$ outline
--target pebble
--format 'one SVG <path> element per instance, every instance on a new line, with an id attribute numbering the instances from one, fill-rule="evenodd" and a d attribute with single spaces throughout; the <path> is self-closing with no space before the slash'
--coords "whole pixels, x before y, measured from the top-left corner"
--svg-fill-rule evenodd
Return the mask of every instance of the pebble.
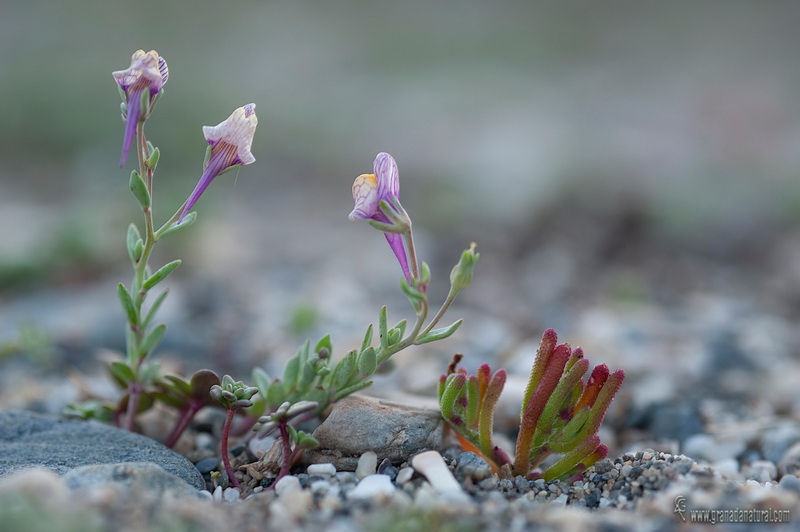
<path id="1" fill-rule="evenodd" d="M 221 461 L 220 457 L 211 457 L 209 458 L 202 459 L 195 463 L 195 466 L 201 474 L 206 475 L 217 469 Z"/>
<path id="2" fill-rule="evenodd" d="M 315 464 L 308 465 L 307 471 L 308 475 L 319 475 L 325 477 L 330 477 L 336 475 L 336 468 L 333 464 L 329 463 L 319 463 Z"/>
<path id="3" fill-rule="evenodd" d="M 456 477 L 460 479 L 470 478 L 475 481 L 480 481 L 485 479 L 493 473 L 491 467 L 483 458 L 472 452 L 467 451 L 458 456 L 458 464 L 455 470 Z"/>
<path id="4" fill-rule="evenodd" d="M 380 500 L 388 498 L 393 494 L 396 488 L 391 481 L 388 476 L 384 475 L 375 474 L 362 478 L 358 484 L 349 494 L 349 498 L 359 499 Z"/>
<path id="5" fill-rule="evenodd" d="M 398 471 L 396 479 L 397 484 L 403 485 L 410 481 L 414 474 L 414 469 L 410 467 L 404 467 Z"/>
<path id="6" fill-rule="evenodd" d="M 222 499 L 228 502 L 241 502 L 241 495 L 240 491 L 233 487 L 229 487 L 223 491 L 222 495 Z"/>
<path id="7" fill-rule="evenodd" d="M 797 442 L 786 450 L 778 463 L 778 470 L 781 475 L 796 475 L 800 474 L 800 442 Z"/>
<path id="8" fill-rule="evenodd" d="M 445 463 L 440 453 L 436 451 L 426 451 L 415 456 L 412 460 L 412 466 L 416 471 L 425 476 L 435 491 L 440 494 L 451 492 L 462 492 L 462 488 Z"/>
<path id="9" fill-rule="evenodd" d="M 377 463 L 377 454 L 371 450 L 362 454 L 359 458 L 355 473 L 359 480 L 376 473 Z"/>
<path id="10" fill-rule="evenodd" d="M 302 491 L 302 487 L 299 479 L 295 476 L 289 475 L 280 479 L 275 485 L 275 491 L 278 496 L 282 497 L 287 494 Z"/>
<path id="11" fill-rule="evenodd" d="M 775 464 L 766 460 L 758 460 L 744 467 L 742 472 L 747 480 L 755 480 L 761 483 L 765 483 L 777 479 L 777 468 Z"/>

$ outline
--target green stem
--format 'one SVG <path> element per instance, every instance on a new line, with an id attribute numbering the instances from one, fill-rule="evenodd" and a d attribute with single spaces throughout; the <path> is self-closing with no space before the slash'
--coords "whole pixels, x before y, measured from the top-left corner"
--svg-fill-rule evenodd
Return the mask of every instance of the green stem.
<path id="1" fill-rule="evenodd" d="M 451 305 L 455 299 L 457 293 L 451 290 L 447 297 L 447 298 L 440 308 L 437 313 L 425 329 L 421 333 L 421 335 L 425 335 L 431 331 L 444 315 Z"/>

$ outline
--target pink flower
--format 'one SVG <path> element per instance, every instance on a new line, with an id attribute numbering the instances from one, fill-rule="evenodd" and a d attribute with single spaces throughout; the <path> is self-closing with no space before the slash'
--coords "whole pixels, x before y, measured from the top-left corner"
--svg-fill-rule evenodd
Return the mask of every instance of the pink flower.
<path id="1" fill-rule="evenodd" d="M 146 90 L 148 107 L 153 103 L 154 99 L 162 90 L 168 79 L 168 68 L 164 59 L 154 50 L 146 53 L 142 50 L 138 50 L 133 54 L 129 68 L 125 70 L 112 72 L 112 74 L 125 96 L 127 108 L 126 122 L 120 166 L 124 166 L 139 120 L 146 119 L 150 109 L 145 109 L 143 114 L 142 104 Z"/>
<path id="2" fill-rule="evenodd" d="M 380 201 L 385 201 L 391 205 L 394 200 L 399 200 L 399 179 L 397 165 L 392 156 L 382 151 L 377 156 L 374 162 L 374 174 L 362 174 L 355 179 L 352 189 L 355 206 L 353 210 L 349 215 L 349 220 L 373 220 L 385 224 L 393 224 L 387 216 L 380 208 Z M 385 237 L 396 257 L 407 280 L 411 285 L 411 275 L 409 270 L 408 261 L 401 234 L 397 233 L 384 232 Z"/>
<path id="3" fill-rule="evenodd" d="M 226 120 L 214 127 L 208 126 L 203 126 L 203 133 L 210 146 L 208 160 L 200 180 L 187 200 L 179 219 L 179 224 L 215 177 L 239 165 L 247 165 L 256 161 L 251 152 L 252 142 L 258 121 L 255 112 L 255 104 L 251 103 L 235 110 Z"/>

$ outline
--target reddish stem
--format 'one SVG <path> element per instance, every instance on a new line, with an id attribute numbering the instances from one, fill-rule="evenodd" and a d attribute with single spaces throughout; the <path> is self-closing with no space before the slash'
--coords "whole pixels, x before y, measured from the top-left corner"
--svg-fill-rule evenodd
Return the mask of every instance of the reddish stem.
<path id="1" fill-rule="evenodd" d="M 281 437 L 283 449 L 282 451 L 283 461 L 281 469 L 278 476 L 275 481 L 275 485 L 283 476 L 288 476 L 292 461 L 292 456 L 290 440 L 286 421 L 281 421 L 279 424 L 279 429 Z"/>
<path id="2" fill-rule="evenodd" d="M 137 382 L 130 382 L 128 389 L 129 394 L 124 428 L 129 431 L 133 431 L 134 425 L 135 415 L 138 409 L 140 395 L 142 388 Z"/>
<path id="3" fill-rule="evenodd" d="M 182 410 L 179 418 L 174 428 L 163 444 L 171 449 L 176 444 L 180 437 L 186 429 L 197 412 L 203 407 L 203 400 L 191 400 Z"/>
<path id="4" fill-rule="evenodd" d="M 230 408 L 227 412 L 226 420 L 223 427 L 223 431 L 221 439 L 221 452 L 224 466 L 230 482 L 234 487 L 241 491 L 242 489 L 233 472 L 228 455 L 228 441 L 231 423 L 235 414 L 235 410 Z"/>

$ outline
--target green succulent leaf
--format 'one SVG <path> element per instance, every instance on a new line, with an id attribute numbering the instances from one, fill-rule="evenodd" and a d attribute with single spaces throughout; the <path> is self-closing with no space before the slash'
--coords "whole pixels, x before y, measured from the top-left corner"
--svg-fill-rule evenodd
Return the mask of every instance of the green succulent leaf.
<path id="1" fill-rule="evenodd" d="M 136 325 L 138 321 L 137 311 L 132 298 L 126 287 L 121 282 L 118 286 L 118 297 L 126 314 L 127 319 L 130 324 Z"/>
<path id="2" fill-rule="evenodd" d="M 109 370 L 114 378 L 122 387 L 126 387 L 131 382 L 136 381 L 136 375 L 129 365 L 123 362 L 115 361 L 109 365 Z"/>
<path id="3" fill-rule="evenodd" d="M 379 338 L 382 350 L 386 350 L 388 347 L 388 341 L 387 318 L 387 308 L 384 304 L 381 308 L 379 312 Z"/>
<path id="4" fill-rule="evenodd" d="M 135 224 L 131 223 L 128 228 L 127 235 L 126 246 L 128 251 L 131 262 L 135 265 L 138 261 L 140 257 L 136 255 L 137 243 L 141 241 L 141 236 Z"/>
<path id="5" fill-rule="evenodd" d="M 162 339 L 166 331 L 166 326 L 164 323 L 160 323 L 149 332 L 146 334 L 139 347 L 139 354 L 141 358 L 152 352 Z"/>
<path id="6" fill-rule="evenodd" d="M 301 360 L 297 357 L 290 358 L 284 367 L 282 380 L 287 389 L 290 390 L 294 388 L 298 380 Z"/>
<path id="7" fill-rule="evenodd" d="M 184 229 L 192 225 L 196 220 L 197 214 L 194 210 L 186 215 L 180 223 L 176 222 L 165 228 L 161 230 L 156 233 L 156 238 L 160 239 L 176 232 Z"/>
<path id="8" fill-rule="evenodd" d="M 155 272 L 154 274 L 144 281 L 143 286 L 144 290 L 149 290 L 155 286 L 167 277 L 181 264 L 181 260 L 179 259 L 168 263 Z"/>
<path id="9" fill-rule="evenodd" d="M 145 328 L 149 326 L 163 302 L 167 296 L 170 290 L 165 289 L 156 299 L 150 307 L 141 326 Z"/>
<path id="10" fill-rule="evenodd" d="M 130 177 L 129 186 L 137 201 L 142 208 L 149 208 L 151 203 L 151 198 L 146 185 L 142 178 L 136 170 L 133 170 Z"/>
<path id="11" fill-rule="evenodd" d="M 334 400 L 336 401 L 340 400 L 345 397 L 363 389 L 371 385 L 373 381 L 362 381 L 337 391 L 334 395 Z"/>
<path id="12" fill-rule="evenodd" d="M 415 344 L 419 345 L 422 344 L 440 340 L 447 338 L 453 334 L 460 326 L 463 322 L 463 319 L 460 319 L 449 326 L 435 329 L 419 337 L 415 340 Z"/>
<path id="13" fill-rule="evenodd" d="M 351 379 L 356 376 L 356 351 L 351 351 L 340 360 L 333 372 L 331 379 L 332 389 L 339 390 L 347 386 Z"/>
<path id="14" fill-rule="evenodd" d="M 373 324 L 370 324 L 368 327 L 361 345 L 360 351 L 364 351 L 366 349 L 371 346 L 372 342 L 373 334 Z"/>
<path id="15" fill-rule="evenodd" d="M 363 377 L 367 378 L 373 375 L 377 367 L 377 358 L 375 350 L 373 347 L 369 347 L 358 355 L 357 361 L 358 373 Z"/>

